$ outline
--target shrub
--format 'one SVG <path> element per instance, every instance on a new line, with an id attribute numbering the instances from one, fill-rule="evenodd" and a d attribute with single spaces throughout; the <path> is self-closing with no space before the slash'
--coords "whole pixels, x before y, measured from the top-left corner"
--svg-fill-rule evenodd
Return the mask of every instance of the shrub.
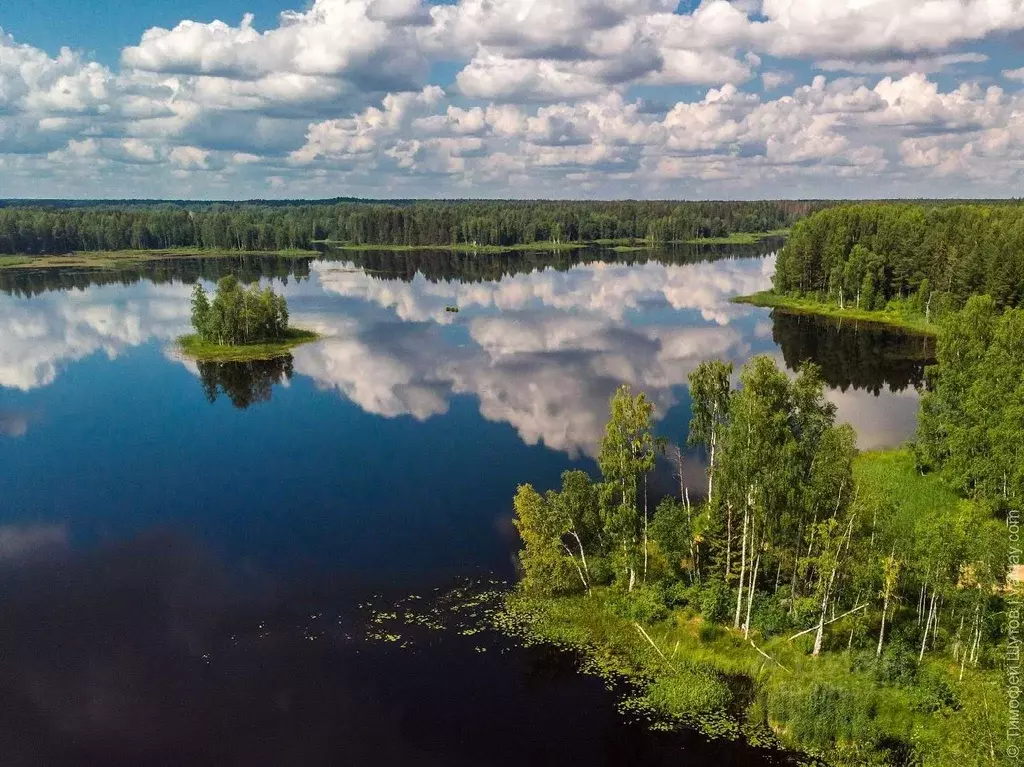
<path id="1" fill-rule="evenodd" d="M 677 581 L 669 586 L 665 591 L 665 601 L 668 606 L 678 608 L 689 606 L 699 606 L 700 600 L 700 592 L 699 587 L 692 585 L 688 585 L 681 581 Z"/>
<path id="2" fill-rule="evenodd" d="M 752 623 L 766 638 L 782 633 L 791 628 L 792 624 L 787 610 L 778 598 L 773 597 L 767 599 L 763 598 L 754 608 L 752 618 Z"/>
<path id="3" fill-rule="evenodd" d="M 718 625 L 708 622 L 703 622 L 700 627 L 698 633 L 699 639 L 703 642 L 710 643 L 721 637 L 725 630 Z"/>
<path id="4" fill-rule="evenodd" d="M 823 752 L 833 751 L 840 743 L 866 744 L 876 742 L 881 735 L 875 719 L 877 713 L 873 696 L 858 695 L 854 690 L 826 681 L 814 681 L 806 686 L 795 684 L 778 688 L 774 696 L 774 716 L 786 725 L 797 742 Z"/>
<path id="5" fill-rule="evenodd" d="M 723 622 L 728 618 L 730 605 L 732 601 L 729 589 L 722 583 L 716 581 L 703 589 L 700 598 L 700 608 L 702 617 L 707 621 L 715 623 Z"/>
<path id="6" fill-rule="evenodd" d="M 613 611 L 621 617 L 644 623 L 650 623 L 665 618 L 668 614 L 664 593 L 658 585 L 649 584 L 634 589 L 632 592 L 620 591 L 611 598 L 610 603 Z"/>
<path id="7" fill-rule="evenodd" d="M 655 709 L 679 716 L 695 715 L 721 711 L 730 704 L 731 694 L 728 685 L 718 672 L 713 669 L 701 667 L 691 669 L 684 669 L 677 675 L 661 677 L 650 685 L 644 696 Z"/>
<path id="8" fill-rule="evenodd" d="M 876 677 L 882 682 L 904 685 L 912 684 L 916 678 L 918 670 L 918 662 L 912 651 L 905 643 L 895 640 L 883 653 L 876 669 Z"/>
<path id="9" fill-rule="evenodd" d="M 961 706 L 958 696 L 945 673 L 936 669 L 927 669 L 920 677 L 917 688 L 918 699 L 914 706 L 916 710 L 932 713 L 943 709 L 958 710 Z"/>

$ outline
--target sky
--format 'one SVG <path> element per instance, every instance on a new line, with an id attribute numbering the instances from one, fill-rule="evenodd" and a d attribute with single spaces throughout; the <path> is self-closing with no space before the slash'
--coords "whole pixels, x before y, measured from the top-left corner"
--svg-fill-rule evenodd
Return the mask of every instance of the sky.
<path id="1" fill-rule="evenodd" d="M 1024 177 L 1024 0 L 537 0 L 313 0 L 35 0 L 0 0 L 0 198 L 193 198 L 216 199 L 359 197 L 636 198 L 703 199 L 1020 196 Z"/>

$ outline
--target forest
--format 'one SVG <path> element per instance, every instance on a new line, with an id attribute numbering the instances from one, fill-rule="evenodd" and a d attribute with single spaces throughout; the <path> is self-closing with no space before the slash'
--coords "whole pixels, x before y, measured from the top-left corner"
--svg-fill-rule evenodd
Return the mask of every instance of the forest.
<path id="1" fill-rule="evenodd" d="M 1024 304 L 1024 204 L 1014 203 L 946 205 L 878 204 L 846 205 L 819 211 L 797 224 L 777 259 L 774 288 L 777 293 L 810 296 L 841 308 L 880 310 L 902 303 L 930 320 L 962 307 L 972 295 L 989 295 L 1000 309 Z"/>
<path id="2" fill-rule="evenodd" d="M 354 245 L 445 246 L 463 244 L 483 246 L 510 246 L 537 243 L 590 242 L 604 240 L 644 240 L 661 243 L 785 229 L 829 203 L 811 201 L 700 202 L 634 201 L 612 202 L 500 201 L 335 202 L 328 204 L 195 203 L 118 204 L 93 206 L 21 205 L 0 206 L 0 253 L 40 255 L 90 251 L 144 250 L 190 247 L 242 251 L 274 251 L 304 249 L 324 240 Z"/>
<path id="3" fill-rule="evenodd" d="M 582 471 L 565 472 L 561 489 L 544 493 L 522 484 L 514 498 L 515 522 L 523 542 L 521 602 L 542 638 L 605 648 L 601 657 L 618 657 L 648 685 L 645 704 L 715 735 L 734 727 L 755 742 L 775 742 L 823 757 L 834 764 L 1001 764 L 1009 710 L 1001 688 L 1001 663 L 1008 646 L 1009 548 L 1006 519 L 1019 510 L 1024 491 L 1024 308 L 1002 311 L 990 296 L 976 296 L 943 320 L 913 449 L 858 455 L 853 428 L 838 424 L 819 369 L 808 362 L 790 377 L 770 357 L 755 357 L 737 374 L 722 361 L 705 361 L 690 376 L 691 414 L 687 442 L 706 464 L 706 486 L 690 488 L 684 479 L 687 449 L 653 433 L 653 404 L 625 386 L 615 394 L 598 459 L 599 481 Z M 650 479 L 659 460 L 674 468 L 678 492 L 655 499 Z"/>

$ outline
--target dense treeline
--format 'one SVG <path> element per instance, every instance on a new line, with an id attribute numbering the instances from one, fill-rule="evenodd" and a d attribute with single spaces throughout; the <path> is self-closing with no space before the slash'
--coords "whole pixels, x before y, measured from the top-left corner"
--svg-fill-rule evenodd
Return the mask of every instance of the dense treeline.
<path id="1" fill-rule="evenodd" d="M 913 303 L 914 310 L 932 318 L 963 306 L 971 295 L 988 294 L 1000 308 L 1024 304 L 1024 204 L 931 206 L 896 204 L 866 204 L 836 207 L 818 212 L 796 225 L 776 264 L 775 291 L 812 295 L 843 307 L 882 309 L 893 300 Z"/>
<path id="2" fill-rule="evenodd" d="M 0 253 L 49 254 L 88 251 L 193 247 L 254 251 L 302 249 L 324 239 L 355 244 L 396 245 L 442 245 L 465 244 L 506 246 L 545 242 L 577 242 L 605 239 L 649 239 L 658 243 L 724 235 L 736 232 L 762 232 L 788 227 L 827 203 L 806 201 L 750 202 L 634 202 L 480 201 L 422 202 L 306 204 L 300 205 L 234 204 L 74 207 L 0 207 Z"/>
<path id="3" fill-rule="evenodd" d="M 716 361 L 702 363 L 690 377 L 691 413 L 688 442 L 706 454 L 707 486 L 698 490 L 684 485 L 684 451 L 654 437 L 651 402 L 624 387 L 615 395 L 599 458 L 600 481 L 580 471 L 565 473 L 561 490 L 542 495 L 527 484 L 515 496 L 516 523 L 524 543 L 522 590 L 539 595 L 601 594 L 589 602 L 598 612 L 606 606 L 634 623 L 641 635 L 670 664 L 667 654 L 641 626 L 678 611 L 659 631 L 701 615 L 700 637 L 712 643 L 727 625 L 735 640 L 724 653 L 734 655 L 756 639 L 776 657 L 753 645 L 779 677 L 772 683 L 760 663 L 758 702 L 746 714 L 786 734 L 790 742 L 844 764 L 997 764 L 996 741 L 975 739 L 971 727 L 994 731 L 999 700 L 989 689 L 1007 637 L 1002 623 L 1007 581 L 1007 538 L 998 510 L 1020 500 L 1022 467 L 1019 437 L 1024 431 L 1024 322 L 1019 315 L 997 317 L 990 299 L 954 321 L 982 328 L 940 338 L 937 387 L 921 418 L 931 457 L 976 499 L 962 502 L 938 477 L 921 477 L 908 451 L 858 460 L 853 429 L 835 423 L 836 407 L 826 400 L 820 370 L 807 363 L 792 380 L 767 357 L 756 357 L 741 370 L 738 389 L 732 386 L 732 366 Z M 725 709 L 732 698 L 723 673 L 730 661 L 702 666 L 680 661 L 655 691 L 677 713 Z M 661 449 L 669 457 L 680 483 L 678 495 L 655 502 L 648 494 L 648 479 Z M 603 625 L 580 607 L 585 625 Z M 981 404 L 999 402 L 995 413 Z"/>

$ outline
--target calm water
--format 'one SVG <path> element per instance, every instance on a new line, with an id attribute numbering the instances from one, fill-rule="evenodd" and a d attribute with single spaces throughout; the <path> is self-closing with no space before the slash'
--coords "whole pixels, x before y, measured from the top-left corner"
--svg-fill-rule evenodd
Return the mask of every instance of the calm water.
<path id="1" fill-rule="evenodd" d="M 520 481 L 550 488 L 567 467 L 592 469 L 609 397 L 622 381 L 643 389 L 656 401 L 659 433 L 682 442 L 689 418 L 686 377 L 701 360 L 718 357 L 740 364 L 754 354 L 769 353 L 792 369 L 806 358 L 822 364 L 841 418 L 857 426 L 862 448 L 897 444 L 912 433 L 922 372 L 931 350 L 919 339 L 735 305 L 728 298 L 769 286 L 773 257 L 742 257 L 692 263 L 689 254 L 626 264 L 606 255 L 500 258 L 375 254 L 352 260 L 279 261 L 271 258 L 180 263 L 124 273 L 0 273 L 0 680 L 9 703 L 0 710 L 0 744 L 6 764 L 251 764 L 556 764 L 588 758 L 598 764 L 769 763 L 774 757 L 681 734 L 656 734 L 621 717 L 599 681 L 576 674 L 572 657 L 439 631 L 410 642 L 366 642 L 368 608 L 413 594 L 427 597 L 465 577 L 513 578 L 516 540 L 510 521 L 512 495 Z M 287 296 L 294 324 L 328 336 L 275 363 L 197 365 L 176 357 L 171 341 L 187 329 L 191 282 L 229 272 L 269 281 Z M 695 487 L 703 482 L 697 457 L 689 465 Z"/>

